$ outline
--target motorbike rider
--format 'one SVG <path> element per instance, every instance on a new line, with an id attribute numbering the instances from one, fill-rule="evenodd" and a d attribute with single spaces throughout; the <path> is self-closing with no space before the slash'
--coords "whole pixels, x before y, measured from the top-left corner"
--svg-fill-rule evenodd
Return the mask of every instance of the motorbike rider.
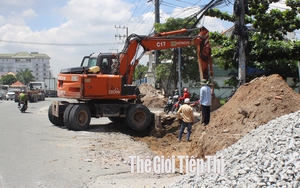
<path id="1" fill-rule="evenodd" d="M 189 98 L 190 98 L 190 95 L 188 91 L 188 88 L 184 88 L 184 92 L 182 97 L 179 98 L 179 101 L 184 101 L 184 99 Z"/>
<path id="2" fill-rule="evenodd" d="M 178 88 L 175 88 L 173 96 L 178 95 L 179 95 L 179 93 Z"/>
<path id="3" fill-rule="evenodd" d="M 20 109 L 20 103 L 23 102 L 25 103 L 26 107 L 28 107 L 28 98 L 26 93 L 25 90 L 22 90 L 20 94 L 19 95 L 19 99 L 18 106 Z"/>
<path id="4" fill-rule="evenodd" d="M 173 95 L 174 103 L 176 103 L 177 102 L 179 97 L 179 93 L 178 88 L 175 88 L 174 94 Z"/>

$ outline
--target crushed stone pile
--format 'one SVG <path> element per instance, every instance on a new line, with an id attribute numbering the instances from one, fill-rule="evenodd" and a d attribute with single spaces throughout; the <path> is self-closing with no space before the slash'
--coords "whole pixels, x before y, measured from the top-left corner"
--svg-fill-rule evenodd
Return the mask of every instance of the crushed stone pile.
<path id="1" fill-rule="evenodd" d="M 167 100 L 161 92 L 161 91 L 156 89 L 151 85 L 144 83 L 143 83 L 139 85 L 139 89 L 142 96 L 143 96 L 141 100 L 143 104 L 149 108 L 163 108 L 165 105 L 167 101 Z"/>
<path id="2" fill-rule="evenodd" d="M 264 125 L 263 125 L 252 131 L 237 142 L 229 147 L 216 153 L 216 157 L 219 158 L 223 157 L 225 166 L 223 174 L 213 173 L 210 174 L 206 173 L 186 176 L 181 180 L 170 185 L 169 188 L 192 187 L 296 187 L 300 187 L 300 111 L 294 113 L 282 116 L 271 121 Z"/>

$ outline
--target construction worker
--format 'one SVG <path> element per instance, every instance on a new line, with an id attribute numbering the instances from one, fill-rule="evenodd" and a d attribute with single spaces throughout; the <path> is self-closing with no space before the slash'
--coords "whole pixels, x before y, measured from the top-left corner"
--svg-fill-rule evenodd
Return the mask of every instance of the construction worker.
<path id="1" fill-rule="evenodd" d="M 210 87 L 208 86 L 209 82 L 205 79 L 201 80 L 201 86 L 202 86 L 200 90 L 200 99 L 199 99 L 201 107 L 202 107 L 202 122 L 203 122 L 205 126 L 210 123 L 210 109 L 212 102 L 211 104 L 212 98 L 212 91 Z"/>
<path id="2" fill-rule="evenodd" d="M 190 141 L 190 137 L 193 121 L 194 123 L 194 116 L 193 109 L 190 105 L 190 99 L 188 98 L 186 98 L 183 105 L 181 105 L 177 113 L 178 116 L 181 121 L 181 125 L 179 134 L 178 139 L 178 141 L 181 141 L 181 138 L 184 131 L 185 127 L 187 127 L 187 130 L 186 141 Z"/>

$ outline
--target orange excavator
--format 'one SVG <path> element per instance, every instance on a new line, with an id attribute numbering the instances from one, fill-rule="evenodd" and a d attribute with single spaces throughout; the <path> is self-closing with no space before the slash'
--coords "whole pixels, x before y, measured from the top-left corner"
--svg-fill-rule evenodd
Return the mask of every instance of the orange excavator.
<path id="1" fill-rule="evenodd" d="M 141 103 L 138 86 L 132 84 L 132 81 L 135 68 L 145 52 L 153 50 L 159 50 L 190 46 L 196 46 L 200 76 L 200 79 L 207 79 L 213 75 L 211 52 L 209 41 L 209 31 L 204 27 L 200 28 L 184 29 L 167 32 L 163 32 L 150 36 L 144 36 L 133 34 L 127 37 L 123 50 L 118 54 L 107 53 L 92 54 L 83 58 L 82 62 L 80 67 L 62 69 L 58 77 L 57 93 L 59 98 L 75 99 L 76 102 L 58 101 L 53 101 L 48 110 L 48 117 L 51 123 L 57 126 L 65 126 L 71 130 L 84 130 L 89 127 L 91 118 L 107 117 L 113 122 L 126 124 L 132 129 L 138 131 L 146 129 L 151 123 L 153 119 L 153 115 L 148 108 Z M 193 36 L 185 36 L 185 34 L 193 31 L 199 31 L 197 35 Z M 143 53 L 138 56 L 139 47 L 143 47 Z"/>

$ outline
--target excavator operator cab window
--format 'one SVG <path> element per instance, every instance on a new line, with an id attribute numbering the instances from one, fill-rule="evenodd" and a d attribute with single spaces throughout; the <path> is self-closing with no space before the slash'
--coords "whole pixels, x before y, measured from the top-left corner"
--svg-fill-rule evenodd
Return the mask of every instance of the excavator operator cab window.
<path id="1" fill-rule="evenodd" d="M 106 57 L 102 58 L 102 59 L 100 67 L 100 70 L 102 74 L 109 74 L 110 72 L 110 66 L 109 59 Z"/>
<path id="2" fill-rule="evenodd" d="M 83 60 L 82 65 L 80 66 L 85 67 L 92 67 L 97 65 L 97 58 L 95 58 L 85 57 Z"/>
<path id="3" fill-rule="evenodd" d="M 95 58 L 90 58 L 89 61 L 89 65 L 87 66 L 92 67 L 97 65 L 97 59 Z"/>

